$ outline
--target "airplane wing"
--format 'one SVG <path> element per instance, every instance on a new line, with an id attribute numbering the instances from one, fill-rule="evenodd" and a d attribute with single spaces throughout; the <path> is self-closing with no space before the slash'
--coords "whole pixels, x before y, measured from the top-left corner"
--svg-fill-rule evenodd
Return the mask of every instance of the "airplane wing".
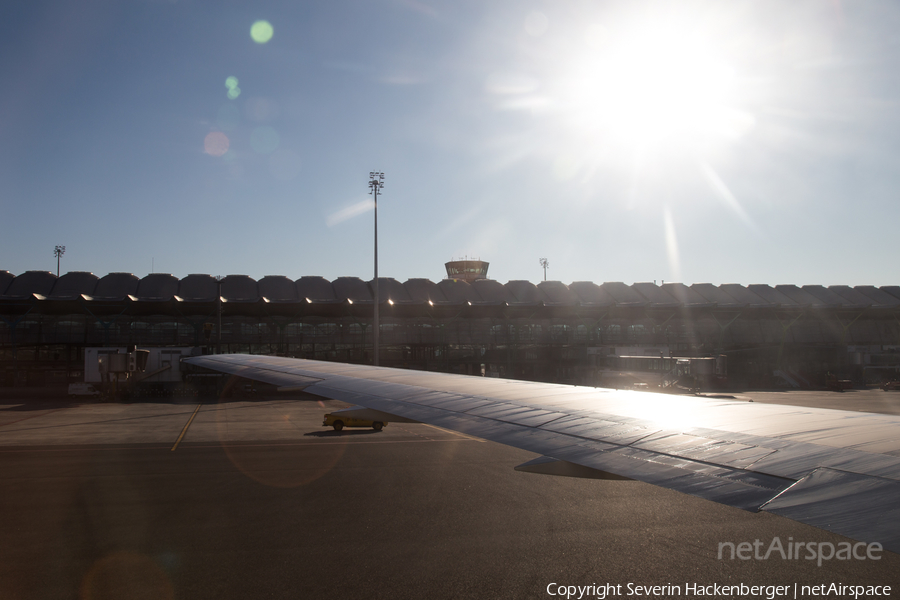
<path id="1" fill-rule="evenodd" d="M 383 415 L 380 420 L 418 421 L 543 455 L 515 468 L 520 471 L 581 477 L 633 479 L 751 511 L 763 510 L 868 543 L 877 542 L 894 553 L 900 550 L 900 416 L 764 404 L 741 401 L 602 389 L 265 356 L 236 354 L 193 357 L 184 362 L 213 370 L 354 404 Z"/>

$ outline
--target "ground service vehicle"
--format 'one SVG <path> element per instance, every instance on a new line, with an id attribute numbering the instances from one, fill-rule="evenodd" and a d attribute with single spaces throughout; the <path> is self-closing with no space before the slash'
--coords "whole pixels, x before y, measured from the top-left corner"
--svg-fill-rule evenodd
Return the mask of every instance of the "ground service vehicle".
<path id="1" fill-rule="evenodd" d="M 335 431 L 340 431 L 345 427 L 371 427 L 377 431 L 382 430 L 385 424 L 380 421 L 374 421 L 355 418 L 344 415 L 330 413 L 325 415 L 323 426 L 329 426 L 333 427 Z"/>

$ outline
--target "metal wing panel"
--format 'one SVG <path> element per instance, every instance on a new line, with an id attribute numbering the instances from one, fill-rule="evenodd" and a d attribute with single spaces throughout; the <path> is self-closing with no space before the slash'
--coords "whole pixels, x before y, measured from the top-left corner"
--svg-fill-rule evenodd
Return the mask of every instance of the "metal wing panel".
<path id="1" fill-rule="evenodd" d="M 812 444 L 800 444 L 778 450 L 762 458 L 751 466 L 754 471 L 790 478 L 795 480 L 799 479 L 827 462 L 841 459 L 845 451 L 838 449 L 819 446 Z"/>
<path id="2" fill-rule="evenodd" d="M 492 441 L 535 452 L 531 447 L 526 447 L 529 441 L 534 442 L 535 439 L 525 435 L 532 429 L 526 427 L 509 423 L 486 422 L 482 419 L 479 419 L 479 427 L 485 427 L 483 435 L 479 436 Z M 542 445 L 537 445 L 543 455 L 545 449 Z"/>
<path id="3" fill-rule="evenodd" d="M 215 357 L 195 357 L 188 361 L 193 364 L 237 376 L 278 386 L 297 386 L 308 385 L 322 380 L 320 379 L 267 368 L 264 363 L 252 362 L 244 364 L 227 361 L 220 361 L 204 360 Z"/>
<path id="4" fill-rule="evenodd" d="M 834 428 L 828 431 L 819 431 L 804 435 L 791 436 L 792 440 L 823 444 L 874 453 L 878 453 L 895 451 L 898 432 L 894 426 L 884 425 L 877 425 L 873 426 L 865 425 L 852 426 L 848 428 L 839 428 L 837 422 Z"/>
<path id="5" fill-rule="evenodd" d="M 767 448 L 776 449 L 788 447 L 794 444 L 790 441 L 767 437 L 747 434 L 734 431 L 704 428 L 695 428 L 690 431 L 695 435 L 716 439 L 717 438 L 749 446 L 758 446 L 764 444 Z"/>
<path id="6" fill-rule="evenodd" d="M 492 401 L 473 397 L 469 397 L 457 395 L 451 395 L 446 400 L 439 402 L 435 402 L 433 406 L 439 409 L 462 413 L 478 408 L 492 405 Z"/>
<path id="7" fill-rule="evenodd" d="M 671 469 L 678 469 L 679 471 L 674 472 L 674 476 L 681 477 L 687 474 L 680 471 L 684 471 L 711 476 L 718 476 L 723 474 L 728 471 L 721 466 L 690 460 L 685 458 L 648 451 L 632 447 L 624 447 L 614 450 L 617 455 L 634 459 L 657 465 L 663 465 Z"/>
<path id="8" fill-rule="evenodd" d="M 561 419 L 567 415 L 563 413 L 546 411 L 541 409 L 537 409 L 529 412 L 512 415 L 508 420 L 513 423 L 530 427 L 536 428 Z"/>
<path id="9" fill-rule="evenodd" d="M 709 452 L 697 457 L 699 459 L 739 468 L 746 469 L 750 468 L 761 459 L 777 451 L 759 446 L 749 446 L 738 443 L 727 443 L 715 448 L 711 448 Z"/>
<path id="10" fill-rule="evenodd" d="M 488 405 L 483 405 L 466 411 L 468 414 L 501 420 L 505 420 L 502 417 L 533 410 L 535 410 L 529 407 L 519 405 L 500 402 L 495 402 Z"/>
<path id="11" fill-rule="evenodd" d="M 900 495 L 900 483 L 892 480 L 823 468 L 811 473 L 790 487 L 763 506 L 763 510 L 856 539 L 880 542 L 886 549 L 896 552 L 900 551 L 900 530 L 890 526 L 900 521 L 900 504 L 896 501 Z"/>
<path id="12" fill-rule="evenodd" d="M 428 390 L 424 390 L 415 396 L 415 403 L 419 405 L 437 407 L 442 403 L 452 399 L 456 399 L 458 397 L 444 392 Z"/>
<path id="13" fill-rule="evenodd" d="M 654 435 L 632 444 L 636 447 L 671 455 L 717 464 L 740 468 L 746 468 L 763 457 L 771 454 L 774 450 L 757 446 L 751 446 L 717 439 L 713 439 L 684 434 L 674 434 L 668 432 L 662 437 Z"/>
<path id="14" fill-rule="evenodd" d="M 896 457 L 857 451 L 849 451 L 838 456 L 833 456 L 821 461 L 822 465 L 839 470 L 861 473 L 865 473 L 869 475 L 892 479 L 899 479 L 900 467 L 900 458 Z"/>
<path id="15" fill-rule="evenodd" d="M 589 452 L 579 448 L 571 448 L 558 453 L 552 457 L 597 469 L 602 471 L 625 475 L 633 479 L 704 498 L 747 510 L 756 510 L 781 488 L 774 485 L 763 487 L 727 478 L 728 472 L 711 466 L 688 462 L 670 464 L 651 453 L 628 452 L 629 448 L 606 452 Z M 791 482 L 779 482 L 783 488 Z"/>
<path id="16" fill-rule="evenodd" d="M 682 456 L 702 454 L 706 451 L 710 450 L 713 445 L 727 443 L 718 440 L 665 430 L 648 436 L 632 444 L 638 448 Z"/>
<path id="17" fill-rule="evenodd" d="M 412 404 L 408 404 L 398 405 L 398 403 L 382 400 L 374 400 L 367 403 L 367 407 L 417 421 L 434 424 L 436 419 L 455 416 L 457 413 L 446 411 L 437 410 L 429 407 L 419 406 Z"/>
<path id="18" fill-rule="evenodd" d="M 524 428 L 517 433 L 515 447 L 542 454 L 549 456 L 555 456 L 567 449 L 582 445 L 580 440 L 533 428 Z M 599 450 L 608 449 L 609 446 L 603 445 L 594 449 Z"/>
<path id="19" fill-rule="evenodd" d="M 497 387 L 497 382 L 502 382 L 502 380 L 487 378 L 463 377 L 461 381 L 450 378 L 442 377 L 446 374 L 416 372 L 420 385 L 452 393 L 475 396 L 480 395 L 491 395 L 493 398 L 493 393 L 502 389 L 502 385 Z M 483 380 L 483 384 L 479 386 L 478 384 L 479 380 Z"/>
<path id="20" fill-rule="evenodd" d="M 768 489 L 747 485 L 740 482 L 729 481 L 725 478 L 711 478 L 702 480 L 696 476 L 686 476 L 665 487 L 679 492 L 696 496 L 712 501 L 750 511 L 756 511 L 761 504 L 771 497 L 772 491 Z"/>
<path id="21" fill-rule="evenodd" d="M 465 412 L 473 415 L 530 427 L 536 427 L 565 417 L 565 413 L 552 412 L 541 409 L 520 406 L 512 404 L 503 403 L 495 406 L 479 407 Z"/>
<path id="22" fill-rule="evenodd" d="M 539 391 L 531 390 L 513 385 L 506 385 L 489 391 L 491 398 L 500 401 L 507 401 L 511 400 L 520 401 L 531 401 L 535 402 L 539 401 L 543 401 L 556 395 L 562 395 L 566 393 L 565 390 L 551 389 Z M 476 393 L 483 394 L 488 390 L 484 389 L 480 389 Z"/>
<path id="23" fill-rule="evenodd" d="M 547 430 L 565 434 L 572 435 L 574 431 L 578 431 L 584 428 L 589 428 L 594 427 L 601 423 L 611 425 L 614 423 L 608 421 L 604 422 L 589 417 L 571 416 L 560 419 L 544 426 L 542 428 Z"/>
<path id="24" fill-rule="evenodd" d="M 444 408 L 447 403 L 457 403 L 460 399 L 460 395 L 441 391 L 423 390 L 422 392 L 399 401 L 408 401 L 418 405 L 436 408 Z M 386 398 L 392 401 L 397 400 L 393 397 Z"/>
<path id="25" fill-rule="evenodd" d="M 363 380 L 347 377 L 342 377 L 339 381 L 340 389 L 347 392 L 353 392 L 378 397 L 389 397 L 397 399 L 401 399 L 418 393 L 418 388 L 405 385 L 401 385 L 378 381 Z M 328 381 L 333 385 L 337 382 Z"/>
<path id="26" fill-rule="evenodd" d="M 598 421 L 593 425 L 585 424 L 567 432 L 568 434 L 623 446 L 637 442 L 659 432 L 661 430 L 631 423 L 618 423 L 607 421 Z"/>

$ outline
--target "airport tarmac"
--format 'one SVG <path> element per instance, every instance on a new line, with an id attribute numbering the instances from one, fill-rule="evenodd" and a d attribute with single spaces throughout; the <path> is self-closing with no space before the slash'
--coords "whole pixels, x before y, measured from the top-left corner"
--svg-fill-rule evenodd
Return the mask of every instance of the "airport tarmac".
<path id="1" fill-rule="evenodd" d="M 390 424 L 381 432 L 356 428 L 338 433 L 321 426 L 323 414 L 343 404 L 300 397 L 248 401 L 109 404 L 67 401 L 0 404 L 0 571 L 0 598 L 521 598 L 554 598 L 561 586 L 614 585 L 608 598 L 676 597 L 765 597 L 767 593 L 719 593 L 714 585 L 788 586 L 779 597 L 807 597 L 802 587 L 825 584 L 891 586 L 889 597 L 900 597 L 900 555 L 881 551 L 879 559 L 822 560 L 783 559 L 776 550 L 768 559 L 718 559 L 719 544 L 762 541 L 763 553 L 775 541 L 840 545 L 848 539 L 766 513 L 750 513 L 637 482 L 568 479 L 515 472 L 513 466 L 534 458 L 533 454 L 421 424 Z M 900 393 L 873 391 L 853 393 L 784 392 L 739 394 L 737 399 L 900 413 Z M 665 586 L 657 596 L 631 590 L 650 585 Z M 581 597 L 599 598 L 596 587 Z"/>

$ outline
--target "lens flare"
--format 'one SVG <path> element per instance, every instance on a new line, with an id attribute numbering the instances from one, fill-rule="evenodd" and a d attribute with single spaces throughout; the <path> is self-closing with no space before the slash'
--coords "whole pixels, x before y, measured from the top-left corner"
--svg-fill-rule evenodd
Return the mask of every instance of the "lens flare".
<path id="1" fill-rule="evenodd" d="M 261 44 L 265 44 L 272 38 L 274 31 L 272 26 L 267 20 L 259 20 L 252 24 L 250 31 L 250 35 L 254 42 Z"/>
<path id="2" fill-rule="evenodd" d="M 154 598 L 163 600 L 174 598 L 174 589 L 171 582 L 161 567 L 152 559 L 142 554 L 126 551 L 120 551 L 107 556 L 99 560 L 91 567 L 81 584 L 80 597 L 86 600 L 97 600 L 127 598 Z"/>
<path id="3" fill-rule="evenodd" d="M 223 133 L 218 131 L 213 131 L 206 135 L 204 142 L 204 151 L 211 156 L 221 157 L 227 152 L 230 146 L 229 138 Z"/>
<path id="4" fill-rule="evenodd" d="M 246 100 L 246 104 L 244 110 L 247 117 L 252 120 L 258 122 L 263 122 L 275 120 L 279 115 L 280 111 L 278 104 L 272 99 L 260 97 L 251 97 Z"/>
<path id="5" fill-rule="evenodd" d="M 237 77 L 231 76 L 227 77 L 224 85 L 228 90 L 226 95 L 230 99 L 236 99 L 240 95 L 241 91 L 238 85 L 238 81 Z"/>
<path id="6" fill-rule="evenodd" d="M 232 401 L 222 397 L 215 407 L 216 428 L 220 444 L 227 457 L 237 470 L 250 479 L 267 487 L 280 488 L 297 488 L 311 483 L 326 475 L 341 461 L 347 447 L 347 438 L 331 432 L 316 431 L 314 435 L 306 434 L 310 441 L 299 444 L 274 440 L 266 442 L 252 441 L 245 442 L 235 441 L 242 438 L 246 430 L 245 402 Z M 238 379 L 232 375 L 226 384 L 223 396 L 238 383 Z M 272 463 L 273 452 L 282 459 Z M 290 421 L 289 415 L 281 416 L 287 425 Z M 271 403 L 271 408 L 277 408 L 278 403 Z M 311 440 L 324 440 L 319 444 Z M 324 436 L 317 435 L 325 432 Z"/>
<path id="7" fill-rule="evenodd" d="M 677 281 L 681 281 L 679 250 L 675 224 L 670 210 L 667 206 L 664 212 L 664 219 L 665 241 L 670 270 L 672 277 Z"/>

